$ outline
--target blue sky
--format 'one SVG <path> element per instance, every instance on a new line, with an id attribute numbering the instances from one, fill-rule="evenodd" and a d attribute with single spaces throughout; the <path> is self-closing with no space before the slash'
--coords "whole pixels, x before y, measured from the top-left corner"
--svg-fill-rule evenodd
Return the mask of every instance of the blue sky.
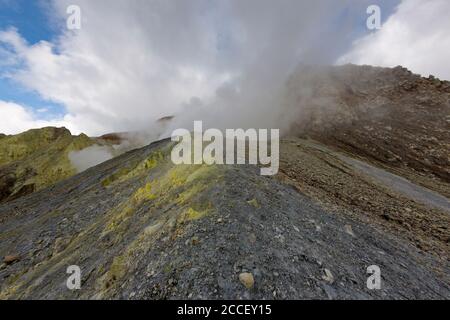
<path id="1" fill-rule="evenodd" d="M 0 0 L 0 29 L 4 29 L 13 26 L 18 29 L 22 36 L 26 38 L 28 42 L 32 44 L 42 40 L 51 41 L 56 35 L 55 30 L 49 22 L 48 9 L 48 2 L 40 0 Z"/>
<path id="2" fill-rule="evenodd" d="M 57 30 L 50 21 L 53 21 L 49 15 L 49 5 L 48 1 L 40 0 L 0 0 L 0 30 L 5 30 L 12 27 L 17 29 L 23 38 L 31 45 L 43 40 L 51 42 L 58 36 Z M 0 77 L 0 100 L 17 103 L 34 109 L 40 119 L 49 120 L 55 118 L 60 118 L 65 112 L 64 106 L 42 99 L 38 93 L 27 89 L 11 80 L 6 77 Z M 0 75 L 4 73 L 8 70 L 0 65 Z M 44 108 L 47 111 L 43 112 Z"/>

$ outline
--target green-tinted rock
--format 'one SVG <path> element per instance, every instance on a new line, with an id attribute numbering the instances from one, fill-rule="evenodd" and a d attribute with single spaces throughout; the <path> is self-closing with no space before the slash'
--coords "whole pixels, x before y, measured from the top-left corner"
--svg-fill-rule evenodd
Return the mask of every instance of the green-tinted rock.
<path id="1" fill-rule="evenodd" d="M 17 135 L 5 136 L 0 139 L 0 201 L 12 200 L 52 185 L 57 182 L 76 174 L 76 170 L 72 165 L 68 156 L 71 151 L 79 151 L 94 144 L 95 141 L 83 134 L 74 137 L 67 128 L 57 128 L 49 127 L 40 129 L 33 129 Z"/>

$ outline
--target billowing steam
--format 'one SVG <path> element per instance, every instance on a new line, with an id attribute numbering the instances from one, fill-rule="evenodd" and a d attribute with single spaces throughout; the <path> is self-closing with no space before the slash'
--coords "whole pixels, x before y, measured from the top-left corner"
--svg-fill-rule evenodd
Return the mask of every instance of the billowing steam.
<path id="1" fill-rule="evenodd" d="M 77 172 L 81 172 L 91 167 L 95 166 L 112 158 L 113 158 L 113 154 L 108 146 L 104 146 L 94 145 L 79 151 L 73 151 L 69 153 L 69 158 L 73 166 L 76 168 Z"/>

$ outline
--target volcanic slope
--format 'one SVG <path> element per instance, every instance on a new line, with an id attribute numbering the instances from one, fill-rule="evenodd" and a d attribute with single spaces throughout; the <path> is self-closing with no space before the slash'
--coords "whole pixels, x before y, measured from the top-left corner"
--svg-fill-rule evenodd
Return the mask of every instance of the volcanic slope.
<path id="1" fill-rule="evenodd" d="M 423 241 L 411 239 L 406 231 L 399 232 L 391 225 L 375 223 L 366 217 L 373 214 L 369 206 L 356 209 L 343 201 L 331 201 L 339 195 L 317 187 L 325 182 L 305 179 L 316 169 L 304 172 L 293 166 L 301 157 L 310 142 L 296 139 L 282 141 L 282 149 L 297 148 L 292 161 L 287 157 L 278 178 L 260 176 L 258 167 L 242 165 L 233 166 L 173 165 L 169 158 L 172 142 L 165 140 L 124 154 L 47 188 L 0 206 L 0 256 L 5 258 L 0 268 L 0 299 L 194 299 L 198 298 L 221 299 L 247 298 L 254 299 L 325 299 L 450 298 L 448 254 L 448 229 L 443 229 L 435 237 L 423 235 Z M 355 177 L 364 175 L 356 168 L 339 162 L 337 167 L 327 159 L 335 154 L 316 156 L 317 167 L 331 167 L 325 173 L 331 177 L 342 170 Z M 413 213 L 420 204 L 409 203 L 403 195 L 384 190 L 379 181 L 364 178 L 354 181 L 355 189 L 359 183 L 366 190 L 372 189 L 410 205 Z M 82 275 L 81 290 L 70 291 L 66 286 L 67 268 L 72 265 L 80 266 Z M 367 289 L 367 266 L 376 265 L 381 269 L 382 281 L 380 290 Z M 449 225 L 449 215 L 438 209 L 432 209 L 438 225 L 432 231 Z M 251 273 L 255 282 L 246 287 L 239 279 L 240 273 Z M 315 190 L 321 190 L 324 202 L 315 201 Z M 438 245 L 435 251 L 419 244 L 429 243 Z M 428 224 L 422 224 L 423 234 L 427 232 Z"/>

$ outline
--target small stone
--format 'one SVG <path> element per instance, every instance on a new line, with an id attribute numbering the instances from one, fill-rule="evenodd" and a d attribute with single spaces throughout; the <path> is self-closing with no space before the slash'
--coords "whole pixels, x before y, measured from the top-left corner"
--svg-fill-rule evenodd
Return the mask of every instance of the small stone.
<path id="1" fill-rule="evenodd" d="M 325 268 L 324 271 L 325 275 L 322 276 L 322 279 L 326 281 L 331 284 L 334 283 L 334 277 L 330 270 Z"/>
<path id="2" fill-rule="evenodd" d="M 256 200 L 258 199 L 253 199 L 249 201 L 246 202 L 250 205 L 256 208 L 260 208 L 261 207 L 258 201 Z"/>
<path id="3" fill-rule="evenodd" d="M 20 261 L 20 257 L 17 255 L 7 255 L 9 256 L 5 256 L 3 262 L 8 265 L 13 264 L 15 262 Z"/>
<path id="4" fill-rule="evenodd" d="M 242 284 L 248 289 L 249 289 L 253 288 L 254 284 L 254 278 L 252 274 L 250 273 L 242 273 L 239 275 L 239 279 Z"/>
<path id="5" fill-rule="evenodd" d="M 285 237 L 283 235 L 279 234 L 275 236 L 275 239 L 279 240 L 281 244 L 282 242 L 284 245 L 285 241 Z"/>
<path id="6" fill-rule="evenodd" d="M 191 238 L 191 244 L 193 245 L 197 245 L 199 242 L 199 238 L 196 236 L 195 236 Z"/>
<path id="7" fill-rule="evenodd" d="M 222 223 L 223 221 L 223 219 L 222 218 L 218 218 L 217 221 L 218 223 Z"/>
<path id="8" fill-rule="evenodd" d="M 295 226 L 293 226 L 293 227 L 296 232 L 300 232 L 299 228 Z"/>
<path id="9" fill-rule="evenodd" d="M 346 233 L 354 237 L 355 235 L 353 232 L 351 225 L 345 225 L 345 227 L 344 228 Z"/>
<path id="10" fill-rule="evenodd" d="M 58 238 L 55 241 L 54 247 L 54 251 L 55 253 L 59 253 L 63 251 L 66 248 L 70 241 L 70 239 Z"/>

